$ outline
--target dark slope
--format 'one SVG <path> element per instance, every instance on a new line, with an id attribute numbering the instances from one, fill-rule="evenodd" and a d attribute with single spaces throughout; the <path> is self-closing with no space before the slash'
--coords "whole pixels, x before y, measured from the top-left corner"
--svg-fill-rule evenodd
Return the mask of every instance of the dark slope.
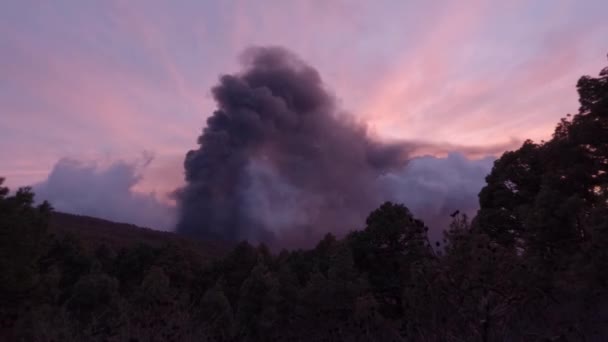
<path id="1" fill-rule="evenodd" d="M 186 238 L 171 232 L 158 231 L 125 223 L 118 223 L 93 217 L 54 212 L 51 217 L 49 231 L 57 236 L 72 235 L 78 238 L 87 249 L 94 249 L 104 244 L 115 249 L 132 247 L 139 244 L 144 244 L 156 247 L 161 247 L 167 244 L 174 244 L 182 248 L 190 250 L 206 258 L 214 258 L 223 256 L 229 251 L 231 246 L 221 242 L 204 241 Z"/>

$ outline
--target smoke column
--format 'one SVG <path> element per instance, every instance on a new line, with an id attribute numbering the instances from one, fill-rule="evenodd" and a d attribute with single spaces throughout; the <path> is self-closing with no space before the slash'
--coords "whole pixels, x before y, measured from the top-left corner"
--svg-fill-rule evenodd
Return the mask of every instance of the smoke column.
<path id="1" fill-rule="evenodd" d="M 325 232 L 332 231 L 338 233 L 359 228 L 370 211 L 384 200 L 378 178 L 389 170 L 403 167 L 407 159 L 406 147 L 402 146 L 382 144 L 370 138 L 363 125 L 358 124 L 337 109 L 334 98 L 327 92 L 317 71 L 283 48 L 275 47 L 257 47 L 246 50 L 242 57 L 243 71 L 234 75 L 224 75 L 212 90 L 218 109 L 207 119 L 207 124 L 198 140 L 199 149 L 189 151 L 184 162 L 186 185 L 177 192 L 179 215 L 177 228 L 178 232 L 198 237 L 233 241 L 244 239 L 269 242 L 316 238 Z"/>

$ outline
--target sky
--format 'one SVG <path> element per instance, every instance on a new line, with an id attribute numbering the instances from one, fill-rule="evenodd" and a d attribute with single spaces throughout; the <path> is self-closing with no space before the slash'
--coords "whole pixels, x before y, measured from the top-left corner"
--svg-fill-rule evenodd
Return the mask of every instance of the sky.
<path id="1" fill-rule="evenodd" d="M 217 1 L 183 0 L 174 1 L 4 0 L 0 5 L 0 173 L 11 187 L 47 182 L 55 169 L 68 164 L 80 171 L 100 175 L 114 167 L 118 161 L 126 163 L 130 189 L 167 200 L 166 194 L 182 183 L 184 154 L 196 146 L 196 139 L 215 107 L 210 91 L 220 75 L 238 70 L 238 56 L 248 46 L 280 45 L 290 50 L 318 70 L 327 88 L 336 96 L 342 109 L 367 127 L 378 139 L 414 141 L 430 148 L 420 150 L 420 154 L 445 155 L 447 151 L 459 151 L 474 159 L 517 147 L 524 139 L 548 139 L 558 119 L 577 110 L 576 80 L 583 74 L 595 75 L 607 64 L 608 30 L 605 20 L 608 4 L 605 0 L 472 1 L 344 1 L 340 0 L 278 1 Z"/>

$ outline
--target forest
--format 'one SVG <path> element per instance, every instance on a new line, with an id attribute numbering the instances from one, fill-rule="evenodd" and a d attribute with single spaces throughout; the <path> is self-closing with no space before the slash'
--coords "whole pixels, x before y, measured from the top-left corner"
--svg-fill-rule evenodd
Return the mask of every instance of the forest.
<path id="1" fill-rule="evenodd" d="M 24 187 L 12 193 L 0 183 L 0 341 L 453 341 L 604 341 L 608 339 L 608 68 L 604 68 L 597 77 L 583 76 L 577 83 L 580 105 L 578 113 L 562 118 L 549 141 L 526 141 L 519 149 L 505 153 L 496 161 L 479 196 L 479 211 L 473 218 L 457 213 L 440 242 L 432 243 L 427 236 L 428 228 L 402 204 L 386 202 L 370 213 L 360 229 L 340 238 L 328 233 L 313 249 L 272 251 L 267 246 L 241 242 L 224 253 L 206 255 L 168 238 L 164 243 L 121 246 L 113 243 L 85 244 L 78 233 L 60 235 L 48 228 L 54 214 L 51 203 L 36 204 L 33 191 Z"/>

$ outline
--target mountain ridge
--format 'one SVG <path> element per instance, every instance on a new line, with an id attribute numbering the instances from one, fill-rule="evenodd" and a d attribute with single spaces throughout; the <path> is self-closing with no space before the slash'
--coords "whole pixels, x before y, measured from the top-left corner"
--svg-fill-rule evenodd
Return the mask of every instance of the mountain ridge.
<path id="1" fill-rule="evenodd" d="M 160 231 L 127 223 L 116 222 L 96 217 L 58 212 L 52 212 L 49 223 L 49 232 L 59 237 L 66 236 L 76 236 L 88 250 L 93 250 L 103 245 L 117 249 L 132 247 L 139 244 L 149 245 L 153 247 L 161 247 L 168 244 L 175 244 L 182 248 L 188 249 L 205 258 L 212 257 L 212 258 L 223 257 L 233 246 L 225 242 L 193 239 L 167 231 Z"/>

